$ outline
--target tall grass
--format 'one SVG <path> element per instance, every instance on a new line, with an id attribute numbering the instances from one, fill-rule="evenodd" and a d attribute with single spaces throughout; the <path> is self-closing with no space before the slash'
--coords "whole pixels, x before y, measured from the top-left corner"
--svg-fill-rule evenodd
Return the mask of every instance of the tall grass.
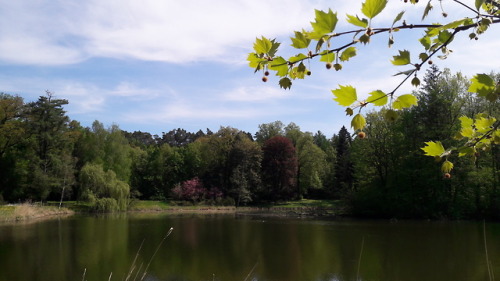
<path id="1" fill-rule="evenodd" d="M 74 213 L 74 212 L 66 208 L 58 208 L 54 206 L 43 206 L 27 203 L 15 205 L 0 206 L 0 221 L 5 222 L 28 221 L 57 216 L 66 215 L 70 215 Z"/>

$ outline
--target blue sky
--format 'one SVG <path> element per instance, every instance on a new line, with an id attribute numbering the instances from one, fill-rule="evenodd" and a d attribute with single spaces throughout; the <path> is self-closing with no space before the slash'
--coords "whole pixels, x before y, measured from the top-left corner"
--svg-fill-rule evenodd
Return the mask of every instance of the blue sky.
<path id="1" fill-rule="evenodd" d="M 0 91 L 19 95 L 27 101 L 35 100 L 49 89 L 56 97 L 70 100 L 65 108 L 70 118 L 81 122 L 82 126 L 89 126 L 96 119 L 108 126 L 114 123 L 128 131 L 144 131 L 159 135 L 179 127 L 196 133 L 199 129 L 217 131 L 220 126 L 229 126 L 252 133 L 258 131 L 258 125 L 279 120 L 286 124 L 294 122 L 304 131 L 316 132 L 320 130 L 329 137 L 338 131 L 342 125 L 349 127 L 350 121 L 345 115 L 343 109 L 334 102 L 330 90 L 342 85 L 355 85 L 360 93 L 367 93 L 377 89 L 389 92 L 399 83 L 401 76 L 392 77 L 396 72 L 404 69 L 392 66 L 389 61 L 398 49 L 409 49 L 416 56 L 421 49 L 411 45 L 423 32 L 415 31 L 408 34 L 395 34 L 396 44 L 390 49 L 386 47 L 387 35 L 374 37 L 371 44 L 359 47 L 358 56 L 345 63 L 342 71 L 326 70 L 322 63 L 311 62 L 312 76 L 305 80 L 295 81 L 291 90 L 280 90 L 277 84 L 278 79 L 273 77 L 266 83 L 261 82 L 261 74 L 255 74 L 247 65 L 246 58 L 256 37 L 264 36 L 277 39 L 283 43 L 281 49 L 288 54 L 297 54 L 289 45 L 294 30 L 307 29 L 314 16 L 314 9 L 338 11 L 340 21 L 336 31 L 349 29 L 344 19 L 346 13 L 360 14 L 361 1 L 281 0 L 143 0 L 15 0 L 0 0 Z M 455 51 L 447 60 L 434 62 L 441 68 L 448 67 L 455 72 L 460 71 L 470 77 L 477 72 L 500 71 L 500 29 L 496 25 L 478 41 L 457 38 L 451 48 Z M 399 11 L 406 10 L 407 23 L 418 22 L 427 1 L 414 6 L 399 1 L 391 0 L 386 10 L 374 20 L 373 26 L 388 26 Z M 452 1 L 442 1 L 446 12 L 453 18 L 458 8 Z M 438 1 L 435 5 L 433 22 L 441 21 Z M 404 86 L 399 93 L 403 94 L 412 90 L 411 86 Z"/>

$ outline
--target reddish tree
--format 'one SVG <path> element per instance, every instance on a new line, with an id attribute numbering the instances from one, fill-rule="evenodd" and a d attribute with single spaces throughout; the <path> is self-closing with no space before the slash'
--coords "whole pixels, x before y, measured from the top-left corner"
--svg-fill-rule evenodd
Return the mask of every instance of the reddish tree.
<path id="1" fill-rule="evenodd" d="M 182 200 L 190 200 L 196 202 L 202 199 L 207 192 L 206 188 L 204 187 L 202 182 L 196 177 L 192 179 L 185 181 L 180 184 L 176 185 L 172 190 L 173 193 L 176 198 Z"/>
<path id="2" fill-rule="evenodd" d="M 264 190 L 264 197 L 271 200 L 290 199 L 295 196 L 295 192 L 298 162 L 295 149 L 290 139 L 280 136 L 276 136 L 264 142 L 263 149 L 263 157 L 262 166 Z"/>

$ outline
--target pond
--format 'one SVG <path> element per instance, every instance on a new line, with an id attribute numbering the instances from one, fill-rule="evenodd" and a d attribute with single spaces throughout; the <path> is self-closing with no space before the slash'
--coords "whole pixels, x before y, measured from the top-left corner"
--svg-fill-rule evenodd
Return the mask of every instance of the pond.
<path id="1" fill-rule="evenodd" d="M 119 215 L 115 216 L 78 216 L 29 224 L 7 225 L 0 226 L 0 281 L 29 280 L 125 280 L 131 270 L 130 280 L 140 280 L 147 267 L 147 272 L 143 280 L 221 280 L 225 281 L 242 280 L 313 280 L 343 280 L 383 281 L 419 280 L 432 281 L 489 280 L 488 260 L 492 274 L 500 278 L 500 224 L 476 222 L 366 221 L 292 218 L 261 217 L 238 215 Z M 161 244 L 162 240 L 173 226 L 173 231 Z M 486 237 L 488 255 L 486 255 L 484 233 Z"/>

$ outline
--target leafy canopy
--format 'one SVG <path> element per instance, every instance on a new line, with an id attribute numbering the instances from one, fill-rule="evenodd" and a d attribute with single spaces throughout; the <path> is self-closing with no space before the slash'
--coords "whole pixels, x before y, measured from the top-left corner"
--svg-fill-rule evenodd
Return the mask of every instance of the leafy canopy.
<path id="1" fill-rule="evenodd" d="M 452 53 L 450 46 L 456 37 L 463 34 L 472 40 L 476 40 L 489 29 L 490 25 L 500 23 L 500 0 L 475 0 L 472 6 L 457 0 L 429 0 L 421 17 L 422 23 L 410 23 L 405 20 L 405 11 L 401 11 L 394 18 L 391 26 L 373 27 L 372 20 L 384 12 L 389 0 L 366 0 L 361 3 L 360 14 L 346 14 L 345 21 L 354 27 L 348 30 L 336 31 L 339 19 L 338 14 L 330 9 L 326 12 L 317 9 L 309 30 L 295 31 L 294 36 L 290 38 L 292 47 L 303 52 L 288 58 L 277 55 L 280 44 L 274 39 L 269 39 L 263 36 L 255 41 L 252 52 L 248 57 L 249 66 L 268 75 L 270 71 L 279 77 L 279 86 L 284 89 L 290 89 L 295 79 L 305 79 L 312 74 L 307 66 L 311 60 L 317 59 L 326 64 L 327 69 L 342 70 L 342 64 L 357 56 L 359 44 L 369 44 L 372 36 L 387 34 L 389 48 L 395 44 L 394 33 L 414 29 L 423 29 L 423 36 L 415 39 L 414 45 L 423 49 L 415 54 L 407 50 L 399 50 L 390 60 L 395 67 L 403 66 L 408 68 L 397 73 L 403 80 L 392 89 L 387 90 L 375 89 L 368 93 L 368 98 L 360 100 L 357 89 L 351 85 L 339 85 L 337 89 L 331 90 L 334 100 L 345 109 L 347 115 L 352 116 L 351 127 L 356 131 L 362 131 L 367 124 L 362 110 L 369 104 L 378 107 L 386 107 L 385 116 L 387 120 L 394 120 L 399 116 L 398 112 L 417 105 L 417 97 L 412 93 L 397 94 L 403 84 L 409 82 L 416 87 L 420 87 L 419 71 L 425 63 L 432 64 L 432 58 L 446 59 Z M 461 117 L 461 127 L 458 137 L 463 140 L 463 146 L 446 149 L 440 141 L 428 141 L 422 149 L 425 155 L 436 157 L 443 160 L 442 171 L 448 174 L 454 166 L 447 158 L 457 151 L 459 156 L 472 155 L 479 149 L 487 149 L 494 144 L 500 144 L 499 121 L 493 117 L 481 114 L 473 118 Z M 496 101 L 500 95 L 500 83 L 483 72 L 472 77 L 469 91 L 492 102 Z M 468 17 L 447 21 L 448 15 L 445 10 L 448 5 L 455 5 L 469 13 Z M 424 23 L 431 12 L 441 12 L 443 22 Z M 400 5 L 417 4 L 418 0 L 404 0 Z M 438 1 L 440 9 L 433 8 Z M 347 40 L 337 40 L 341 37 Z"/>

